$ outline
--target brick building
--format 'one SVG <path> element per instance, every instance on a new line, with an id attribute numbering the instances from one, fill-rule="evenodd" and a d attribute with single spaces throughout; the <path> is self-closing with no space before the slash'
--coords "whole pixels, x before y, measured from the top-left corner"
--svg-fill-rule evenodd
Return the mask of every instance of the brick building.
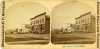
<path id="1" fill-rule="evenodd" d="M 32 33 L 49 33 L 50 31 L 50 18 L 45 11 L 44 13 L 42 13 L 32 18 L 31 19 L 32 31 Z"/>
<path id="2" fill-rule="evenodd" d="M 76 23 L 76 27 L 77 25 L 76 31 L 87 32 L 96 32 L 96 28 L 95 30 L 96 26 L 96 20 L 95 16 L 93 16 L 91 12 L 86 12 L 88 13 L 83 14 L 76 18 L 75 17 Z"/>

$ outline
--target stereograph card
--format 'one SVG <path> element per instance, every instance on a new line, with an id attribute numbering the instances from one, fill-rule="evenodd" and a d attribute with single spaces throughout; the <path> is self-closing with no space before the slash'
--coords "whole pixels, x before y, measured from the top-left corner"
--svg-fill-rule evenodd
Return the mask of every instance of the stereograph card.
<path id="1" fill-rule="evenodd" d="M 1 0 L 0 9 L 1 26 L 0 25 L 1 31 L 1 46 L 5 49 L 76 49 L 95 49 L 99 48 L 99 43 L 100 45 L 99 38 L 99 27 L 100 27 L 99 23 L 100 11 L 99 13 L 100 1 L 98 0 Z"/>

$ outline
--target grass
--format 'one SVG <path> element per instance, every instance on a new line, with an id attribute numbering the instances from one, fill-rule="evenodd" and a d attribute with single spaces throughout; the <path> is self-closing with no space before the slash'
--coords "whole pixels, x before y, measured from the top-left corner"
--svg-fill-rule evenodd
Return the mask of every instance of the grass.
<path id="1" fill-rule="evenodd" d="M 45 39 L 35 38 L 15 38 L 9 37 L 5 37 L 5 42 L 10 42 L 19 41 L 23 41 L 34 40 L 43 40 Z"/>

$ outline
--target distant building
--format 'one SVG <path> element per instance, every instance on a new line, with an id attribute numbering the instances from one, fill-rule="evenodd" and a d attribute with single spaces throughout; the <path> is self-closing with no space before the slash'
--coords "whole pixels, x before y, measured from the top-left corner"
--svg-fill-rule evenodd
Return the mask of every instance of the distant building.
<path id="1" fill-rule="evenodd" d="M 91 12 L 90 12 L 83 14 L 79 17 L 75 18 L 76 20 L 76 27 L 77 25 L 76 31 L 89 32 L 96 32 L 95 27 L 96 29 L 96 20 L 95 16 L 93 16 Z"/>
<path id="2" fill-rule="evenodd" d="M 64 28 L 63 32 L 74 32 L 76 27 L 76 25 L 74 24 L 66 24 L 66 28 Z"/>
<path id="3" fill-rule="evenodd" d="M 20 27 L 16 29 L 17 33 L 29 33 L 29 29 L 25 28 L 25 25 L 21 26 Z"/>
<path id="4" fill-rule="evenodd" d="M 44 13 L 42 13 L 32 18 L 31 19 L 32 31 L 34 33 L 49 33 L 50 31 L 50 18 L 46 13 L 45 11 Z"/>

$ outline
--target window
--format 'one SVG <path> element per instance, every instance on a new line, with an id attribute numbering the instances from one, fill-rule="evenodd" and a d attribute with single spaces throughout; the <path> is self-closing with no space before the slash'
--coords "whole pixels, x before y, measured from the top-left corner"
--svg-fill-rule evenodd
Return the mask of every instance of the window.
<path id="1" fill-rule="evenodd" d="M 44 17 L 42 20 L 43 24 L 45 21 Z"/>

